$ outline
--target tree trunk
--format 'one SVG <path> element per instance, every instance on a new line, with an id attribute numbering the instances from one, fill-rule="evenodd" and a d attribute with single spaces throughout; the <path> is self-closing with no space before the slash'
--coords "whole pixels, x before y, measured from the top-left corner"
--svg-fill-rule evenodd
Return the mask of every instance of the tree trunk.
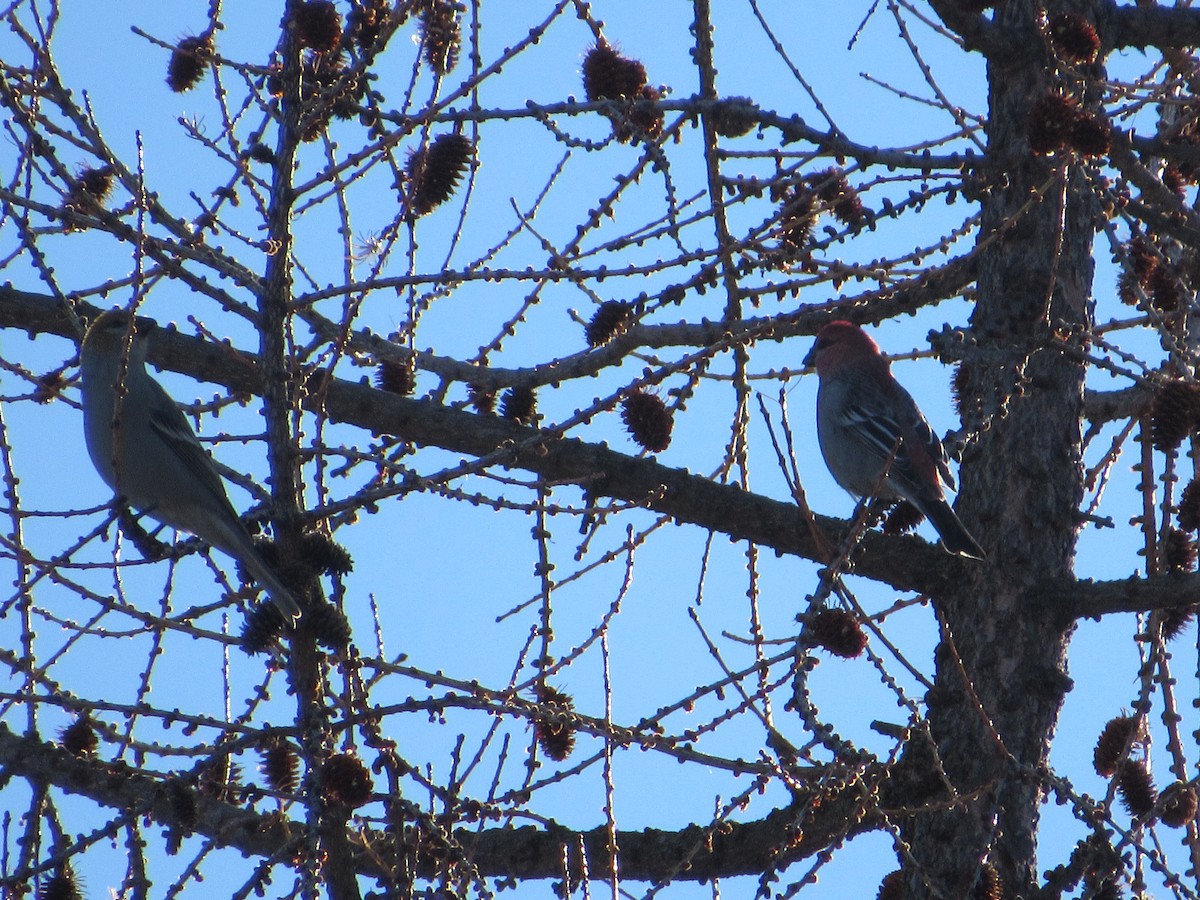
<path id="1" fill-rule="evenodd" d="M 998 236 L 981 261 L 977 304 L 972 321 L 978 346 L 965 363 L 966 395 L 981 398 L 978 416 L 964 409 L 964 427 L 976 435 L 963 454 L 960 511 L 989 554 L 987 563 L 967 568 L 958 590 L 936 600 L 943 633 L 937 656 L 937 686 L 929 700 L 930 727 L 945 774 L 962 802 L 947 811 L 919 818 L 906 832 L 918 865 L 907 879 L 911 896 L 963 898 L 998 873 L 1006 897 L 1029 894 L 1038 877 L 1035 847 L 1046 765 L 1059 709 L 1071 683 L 1066 673 L 1066 653 L 1072 628 L 1051 597 L 1033 595 L 1033 585 L 1072 574 L 1083 487 L 1081 430 L 1084 366 L 1049 345 L 1059 329 L 1086 332 L 1090 327 L 1094 202 L 1068 152 L 1042 158 L 1030 152 L 1026 129 L 1031 105 L 1051 88 L 1052 63 L 1036 42 L 1006 60 L 990 60 L 989 191 L 984 200 L 981 241 Z M 997 23 L 1034 35 L 1038 4 L 1014 0 L 998 6 Z"/>

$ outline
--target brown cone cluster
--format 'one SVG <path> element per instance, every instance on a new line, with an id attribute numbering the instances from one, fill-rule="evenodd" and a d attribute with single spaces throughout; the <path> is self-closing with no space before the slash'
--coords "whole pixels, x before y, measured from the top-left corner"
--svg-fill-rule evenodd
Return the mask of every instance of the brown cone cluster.
<path id="1" fill-rule="evenodd" d="M 308 532 L 303 537 L 301 554 L 306 565 L 306 569 L 314 575 L 344 576 L 353 571 L 353 558 L 345 548 L 323 532 Z"/>
<path id="2" fill-rule="evenodd" d="M 1123 244 L 1119 253 L 1115 255 L 1114 261 L 1120 263 L 1123 259 L 1126 264 L 1122 266 L 1118 286 L 1121 299 L 1131 305 L 1136 305 L 1138 299 L 1131 286 L 1135 283 L 1144 290 L 1149 290 L 1152 278 L 1160 263 L 1160 256 L 1146 239 L 1138 236 Z"/>
<path id="3" fill-rule="evenodd" d="M 998 872 L 994 866 L 986 862 L 981 864 L 973 889 L 970 895 L 970 900 L 1005 900 L 1005 896 Z M 876 900 L 900 900 L 903 896 L 903 870 L 896 870 L 885 876 L 880 885 Z"/>
<path id="4" fill-rule="evenodd" d="M 1193 101 L 1180 108 L 1172 132 L 1167 139 L 1169 143 L 1192 149 L 1200 147 L 1200 103 Z M 1200 164 L 1186 160 L 1171 161 L 1178 177 L 1187 183 L 1194 184 L 1200 181 Z"/>
<path id="5" fill-rule="evenodd" d="M 1143 760 L 1126 758 L 1118 764 L 1116 775 L 1117 788 L 1123 804 L 1130 815 L 1136 818 L 1149 816 L 1153 812 L 1157 799 L 1157 793 L 1151 776 Z"/>
<path id="6" fill-rule="evenodd" d="M 1042 97 L 1031 107 L 1027 123 L 1027 137 L 1030 148 L 1036 155 L 1048 155 L 1070 149 L 1083 156 L 1101 156 L 1109 152 L 1111 141 L 1111 130 L 1106 118 L 1101 114 L 1080 108 L 1073 98 L 1051 91 Z"/>
<path id="7" fill-rule="evenodd" d="M 59 368 L 45 373 L 38 377 L 34 390 L 31 395 L 31 399 L 40 404 L 46 404 L 61 398 L 64 389 L 68 383 L 63 370 Z"/>
<path id="8" fill-rule="evenodd" d="M 1196 570 L 1198 554 L 1196 543 L 1187 532 L 1174 528 L 1167 528 L 1162 544 L 1163 552 L 1163 560 L 1168 571 L 1174 574 L 1190 573 Z"/>
<path id="9" fill-rule="evenodd" d="M 96 168 L 84 168 L 78 174 L 69 191 L 64 205 L 69 209 L 84 213 L 94 212 L 108 198 L 113 186 L 114 169 L 109 165 Z"/>
<path id="10" fill-rule="evenodd" d="M 307 0 L 296 6 L 292 23 L 297 44 L 303 48 L 309 48 L 320 53 L 331 53 L 337 50 L 341 42 L 342 28 L 341 17 L 334 3 L 329 0 Z"/>
<path id="11" fill-rule="evenodd" d="M 512 387 L 505 391 L 501 399 L 500 406 L 501 415 L 522 425 L 530 426 L 536 423 L 538 417 L 537 412 L 537 400 L 535 390 L 530 387 Z"/>
<path id="12" fill-rule="evenodd" d="M 340 52 L 320 53 L 310 50 L 305 53 L 301 60 L 301 98 L 305 105 L 300 125 L 300 136 L 302 141 L 311 142 L 318 138 L 334 116 L 344 120 L 352 118 L 364 93 L 364 82 L 351 75 L 344 55 Z"/>
<path id="13" fill-rule="evenodd" d="M 1178 165 L 1174 163 L 1166 163 L 1160 177 L 1164 185 L 1175 194 L 1181 202 L 1186 202 L 1188 183 Z"/>
<path id="14" fill-rule="evenodd" d="M 1179 527 L 1186 531 L 1195 531 L 1200 529 L 1200 478 L 1193 478 L 1186 486 L 1183 491 L 1178 505 L 1177 516 Z"/>
<path id="15" fill-rule="evenodd" d="M 197 790 L 203 796 L 224 802 L 233 802 L 239 793 L 240 768 L 230 757 L 229 741 L 226 736 L 218 742 L 211 757 L 200 766 L 198 773 Z M 188 801 L 172 796 L 173 805 L 177 803 L 184 804 Z"/>
<path id="16" fill-rule="evenodd" d="M 388 19 L 390 8 L 389 0 L 356 0 L 347 18 L 347 36 L 361 50 L 367 50 L 372 47 L 378 39 Z"/>
<path id="17" fill-rule="evenodd" d="M 670 443 L 673 424 L 673 418 L 662 399 L 655 394 L 636 389 L 626 396 L 621 404 L 621 414 L 622 420 L 635 442 L 647 450 L 654 453 L 665 451 Z"/>
<path id="18" fill-rule="evenodd" d="M 1150 279 L 1150 298 L 1153 306 L 1161 312 L 1166 313 L 1174 312 L 1180 308 L 1184 299 L 1184 293 L 1180 282 L 1170 266 L 1160 265 L 1155 270 Z"/>
<path id="19" fill-rule="evenodd" d="M 809 642 L 843 658 L 857 658 L 867 646 L 867 636 L 854 615 L 843 609 L 824 609 L 809 618 L 807 624 L 807 637 Z"/>
<path id="20" fill-rule="evenodd" d="M 1195 618 L 1197 613 L 1200 609 L 1200 605 L 1192 605 L 1171 608 L 1163 612 L 1161 622 L 1161 632 L 1163 640 L 1169 642 L 1179 638 Z"/>
<path id="21" fill-rule="evenodd" d="M 1112 719 L 1107 723 L 1098 740 L 1094 753 L 1094 769 L 1101 777 L 1111 777 L 1116 773 L 1120 763 L 1133 745 L 1139 742 L 1142 736 L 1140 721 L 1134 716 L 1120 716 Z"/>
<path id="22" fill-rule="evenodd" d="M 1178 309 L 1182 303 L 1183 293 L 1178 277 L 1166 260 L 1145 238 L 1137 237 L 1123 245 L 1121 253 L 1117 254 L 1117 260 L 1126 260 L 1118 279 L 1118 294 L 1121 300 L 1130 305 L 1138 305 L 1139 297 L 1135 285 L 1147 295 L 1152 306 L 1160 312 L 1169 313 Z"/>
<path id="23" fill-rule="evenodd" d="M 1094 158 L 1105 156 L 1111 150 L 1112 134 L 1111 127 L 1106 117 L 1096 112 L 1082 110 L 1072 124 L 1067 144 L 1069 148 L 1081 156 Z"/>
<path id="24" fill-rule="evenodd" d="M 612 100 L 632 101 L 641 97 L 643 89 L 648 86 L 646 69 L 641 62 L 624 57 L 606 43 L 599 41 L 586 55 L 582 66 L 585 95 L 589 101 Z"/>
<path id="25" fill-rule="evenodd" d="M 624 144 L 641 133 L 652 139 L 661 135 L 664 114 L 654 103 L 661 98 L 660 92 L 648 84 L 646 69 L 641 62 L 623 56 L 604 41 L 600 41 L 587 52 L 582 66 L 584 89 L 587 100 L 594 102 L 604 100 L 620 101 L 630 104 L 642 101 L 625 112 L 611 117 L 616 138 Z"/>
<path id="26" fill-rule="evenodd" d="M 273 790 L 283 793 L 294 793 L 299 785 L 299 759 L 297 751 L 286 739 L 277 738 L 260 748 L 261 762 L 260 768 L 269 787 Z"/>
<path id="27" fill-rule="evenodd" d="M 1154 448 L 1165 453 L 1175 451 L 1196 427 L 1200 413 L 1200 387 L 1184 381 L 1169 381 L 1158 387 L 1151 408 L 1151 439 Z"/>
<path id="28" fill-rule="evenodd" d="M 834 167 L 819 171 L 807 177 L 808 182 L 816 192 L 819 198 L 840 222 L 848 226 L 857 228 L 863 224 L 866 218 L 865 210 L 857 190 L 849 184 L 844 173 L 841 169 Z"/>
<path id="29" fill-rule="evenodd" d="M 372 782 L 369 770 L 357 756 L 349 753 L 338 753 L 330 756 L 323 764 L 321 770 L 321 782 L 325 798 L 330 801 L 342 804 L 351 808 L 357 808 L 371 800 Z"/>
<path id="30" fill-rule="evenodd" d="M 213 46 L 211 33 L 197 36 L 192 36 L 181 39 L 172 53 L 168 66 L 167 83 L 171 90 L 178 93 L 186 92 L 194 88 L 199 82 L 213 56 Z"/>
<path id="31" fill-rule="evenodd" d="M 653 140 L 661 135 L 665 115 L 655 102 L 662 98 L 658 88 L 647 86 L 642 89 L 639 100 L 643 102 L 637 104 L 629 111 L 627 119 L 614 120 L 614 134 L 620 142 L 625 143 L 641 135 Z"/>
<path id="32" fill-rule="evenodd" d="M 1031 108 L 1028 123 L 1028 139 L 1031 150 L 1036 154 L 1046 155 L 1064 149 L 1071 130 L 1071 125 L 1079 112 L 1078 106 L 1071 98 L 1052 92 L 1040 98 Z"/>
<path id="33" fill-rule="evenodd" d="M 606 344 L 626 329 L 632 316 L 632 306 L 626 302 L 610 300 L 604 302 L 599 306 L 586 327 L 585 334 L 589 346 L 596 347 Z"/>
<path id="34" fill-rule="evenodd" d="M 1184 828 L 1196 819 L 1198 804 L 1197 792 L 1195 787 L 1185 782 L 1174 782 L 1163 791 L 1160 800 L 1159 820 L 1171 828 Z"/>
<path id="35" fill-rule="evenodd" d="M 82 900 L 83 896 L 78 879 L 69 865 L 63 864 L 54 871 L 54 873 L 44 878 L 38 891 L 37 896 L 38 900 Z"/>
<path id="36" fill-rule="evenodd" d="M 254 144 L 245 151 L 245 158 L 264 164 L 271 164 L 275 162 L 276 157 L 274 151 L 264 143 L 259 142 Z"/>
<path id="37" fill-rule="evenodd" d="M 781 263 L 798 262 L 803 269 L 811 262 L 811 239 L 820 214 L 827 211 L 849 228 L 858 230 L 868 221 L 868 215 L 858 191 L 850 185 L 843 171 L 836 167 L 830 167 L 797 179 L 792 184 L 774 184 L 771 190 L 772 199 L 780 205 L 774 233 L 779 242 L 776 253 Z"/>
<path id="38" fill-rule="evenodd" d="M 569 757 L 574 747 L 575 739 L 575 729 L 571 720 L 574 710 L 573 700 L 570 696 L 544 684 L 537 688 L 538 703 L 546 710 L 547 715 L 535 718 L 533 724 L 536 741 L 543 751 L 550 759 L 560 763 Z"/>
<path id="39" fill-rule="evenodd" d="M 409 186 L 409 210 L 413 216 L 418 217 L 426 214 L 450 199 L 469 164 L 474 151 L 474 144 L 461 134 L 443 134 L 436 138 L 425 147 L 411 152 L 408 159 L 406 170 Z"/>
<path id="40" fill-rule="evenodd" d="M 266 651 L 278 641 L 286 626 L 283 615 L 272 601 L 262 601 L 251 606 L 245 618 L 239 638 L 239 645 L 244 652 L 250 655 L 255 655 Z"/>
<path id="41" fill-rule="evenodd" d="M 1100 39 L 1094 27 L 1087 18 L 1075 11 L 1051 16 L 1048 22 L 1048 32 L 1051 44 L 1060 58 L 1068 62 L 1085 65 L 1096 61 L 1100 48 Z"/>
<path id="42" fill-rule="evenodd" d="M 446 75 L 456 67 L 460 51 L 462 38 L 460 16 L 467 10 L 464 5 L 454 0 L 422 0 L 419 11 L 420 33 L 426 62 L 438 75 Z"/>
<path id="43" fill-rule="evenodd" d="M 74 756 L 81 757 L 94 756 L 99 746 L 99 740 L 94 726 L 90 718 L 85 714 L 79 716 L 72 724 L 62 729 L 59 737 L 61 745 Z"/>
<path id="44" fill-rule="evenodd" d="M 807 259 L 809 255 L 809 245 L 819 212 L 816 195 L 806 184 L 799 184 L 781 191 L 777 232 L 781 252 L 789 259 Z"/>
<path id="45" fill-rule="evenodd" d="M 320 602 L 308 608 L 305 613 L 308 627 L 319 645 L 335 651 L 343 650 L 349 645 L 352 634 L 349 621 L 343 611 L 333 604 L 326 602 Z"/>
<path id="46" fill-rule="evenodd" d="M 715 131 L 722 136 L 734 138 L 747 134 L 758 124 L 758 118 L 755 114 L 757 107 L 749 97 L 736 96 L 724 99 L 711 113 L 711 117 Z"/>
<path id="47" fill-rule="evenodd" d="M 494 415 L 498 396 L 495 389 L 483 385 L 473 384 L 467 384 L 468 401 L 478 414 L 487 415 Z"/>
<path id="48" fill-rule="evenodd" d="M 382 360 L 376 370 L 375 375 L 375 385 L 379 389 L 403 396 L 411 395 L 415 386 L 415 373 L 410 365 L 389 360 Z"/>

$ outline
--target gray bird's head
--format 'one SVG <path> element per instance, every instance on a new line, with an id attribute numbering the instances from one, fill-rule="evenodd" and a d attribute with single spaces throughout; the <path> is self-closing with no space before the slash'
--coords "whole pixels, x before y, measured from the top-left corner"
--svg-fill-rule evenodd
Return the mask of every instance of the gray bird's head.
<path id="1" fill-rule="evenodd" d="M 91 323 L 85 334 L 82 345 L 83 352 L 90 353 L 116 352 L 123 349 L 132 331 L 135 345 L 143 345 L 146 337 L 155 326 L 155 322 L 151 319 L 135 316 L 127 309 L 113 308 L 102 313 Z"/>

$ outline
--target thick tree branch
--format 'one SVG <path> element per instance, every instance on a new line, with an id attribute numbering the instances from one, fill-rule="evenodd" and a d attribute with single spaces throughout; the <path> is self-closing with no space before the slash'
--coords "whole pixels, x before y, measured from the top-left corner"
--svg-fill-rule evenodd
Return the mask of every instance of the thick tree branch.
<path id="1" fill-rule="evenodd" d="M 249 855 L 269 857 L 281 852 L 293 836 L 302 833 L 303 827 L 274 816 L 265 816 L 206 797 L 179 779 L 163 780 L 135 770 L 120 762 L 108 763 L 85 757 L 77 757 L 60 747 L 32 737 L 15 734 L 0 722 L 0 762 L 5 780 L 15 776 L 35 783 L 55 786 L 66 792 L 84 796 L 104 806 L 150 817 L 161 824 L 210 836 Z"/>
<path id="2" fill-rule="evenodd" d="M 794 504 L 758 495 L 646 459 L 620 453 L 605 446 L 523 427 L 498 417 L 481 416 L 426 401 L 407 399 L 360 384 L 336 379 L 327 382 L 322 411 L 333 420 L 477 458 L 489 458 L 500 466 L 524 469 L 546 479 L 585 485 L 591 494 L 642 503 L 647 509 L 741 540 L 811 560 L 824 561 L 810 535 L 802 513 Z M 941 549 L 913 536 L 886 536 L 872 532 L 863 537 L 861 554 L 855 558 L 854 573 L 905 590 L 936 596 L 971 563 L 946 555 Z M 1044 596 L 1058 596 L 1066 620 L 1200 603 L 1200 576 L 1045 585 Z M 259 392 L 258 370 L 254 356 L 164 329 L 152 335 L 150 359 L 157 365 L 249 395 Z M 64 310 L 49 297 L 0 287 L 0 327 L 75 336 Z M 1122 413 L 1137 399 L 1137 395 L 1121 391 L 1111 395 L 1092 395 L 1092 410 L 1103 418 L 1108 396 Z M 843 520 L 817 515 L 816 523 L 835 543 L 844 539 L 849 525 Z"/>
<path id="3" fill-rule="evenodd" d="M 1100 0 L 1096 3 L 1095 26 L 1105 50 L 1190 48 L 1200 45 L 1200 9 L 1175 6 L 1118 3 L 1113 0 Z M 1036 38 L 1036 33 L 1021 35 L 1008 28 L 999 26 L 987 18 L 952 0 L 930 0 L 930 5 L 944 24 L 961 38 L 964 50 L 981 52 L 990 58 L 1011 58 L 1025 51 Z"/>
<path id="4" fill-rule="evenodd" d="M 478 415 L 426 401 L 407 399 L 357 383 L 331 378 L 324 386 L 320 411 L 332 420 L 478 458 L 489 458 L 494 464 L 530 471 L 548 480 L 581 484 L 592 494 L 641 503 L 650 510 L 777 551 L 824 562 L 799 509 L 789 501 L 774 500 L 655 462 L 614 451 L 605 446 L 520 426 L 502 418 Z M 906 590 L 935 595 L 960 576 L 961 567 L 971 564 L 915 537 L 868 533 L 862 541 L 862 554 L 855 558 L 854 573 Z M 216 345 L 163 328 L 151 334 L 150 362 L 249 395 L 261 392 L 256 358 L 223 345 Z M 0 287 L 0 326 L 76 337 L 66 313 L 50 298 Z M 844 539 L 849 525 L 844 521 L 817 515 L 817 525 L 836 543 Z"/>
<path id="5" fill-rule="evenodd" d="M 1192 606 L 1200 603 L 1200 575 L 1190 574 L 1145 578 L 1133 577 L 1124 580 L 1103 582 L 1080 581 L 1064 586 L 1061 593 L 1067 615 L 1070 619 L 1089 618 L 1098 619 L 1102 616 L 1117 613 L 1138 613 Z"/>
<path id="6" fill-rule="evenodd" d="M 885 776 L 885 769 L 875 766 L 840 790 L 819 789 L 798 792 L 792 804 L 751 822 L 687 827 L 676 832 L 651 829 L 618 832 L 621 877 L 650 882 L 674 878 L 696 880 L 762 873 L 811 856 L 852 836 L 877 828 L 882 821 L 874 806 L 879 796 L 873 781 Z M 0 764 L 6 777 L 18 777 L 88 798 L 110 808 L 128 811 L 184 833 L 195 832 L 254 857 L 286 859 L 290 843 L 304 831 L 304 825 L 275 814 L 266 815 L 210 798 L 178 779 L 155 777 L 120 764 L 79 757 L 34 737 L 16 735 L 0 722 Z M 436 877 L 449 852 L 464 855 L 482 876 L 545 879 L 562 877 L 564 853 L 576 878 L 583 872 L 579 850 L 581 841 L 592 877 L 608 873 L 608 831 L 603 827 L 584 832 L 530 827 L 456 831 L 443 852 L 417 854 L 418 877 Z M 387 880 L 395 855 L 395 835 L 364 828 L 351 848 L 354 868 L 361 875 Z"/>
<path id="7" fill-rule="evenodd" d="M 1086 390 L 1084 397 L 1084 413 L 1089 422 L 1097 424 L 1126 419 L 1140 415 L 1145 411 L 1153 398 L 1152 391 L 1140 385 L 1113 391 Z"/>
<path id="8" fill-rule="evenodd" d="M 1117 4 L 1111 1 L 1101 5 L 1102 11 L 1096 23 L 1104 46 L 1114 49 L 1132 48 L 1145 49 L 1151 47 L 1160 49 L 1193 47 L 1200 44 L 1200 9 L 1175 6 Z"/>

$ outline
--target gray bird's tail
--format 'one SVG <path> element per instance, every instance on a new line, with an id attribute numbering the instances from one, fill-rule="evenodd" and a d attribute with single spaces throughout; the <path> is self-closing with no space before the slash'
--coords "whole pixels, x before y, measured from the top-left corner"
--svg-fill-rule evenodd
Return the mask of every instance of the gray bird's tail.
<path id="1" fill-rule="evenodd" d="M 921 510 L 930 521 L 939 534 L 943 545 L 948 552 L 965 557 L 980 560 L 987 558 L 985 552 L 959 519 L 947 502 L 943 501 L 939 503 L 929 504 L 927 508 Z"/>
<path id="2" fill-rule="evenodd" d="M 223 522 L 219 532 L 202 535 L 204 539 L 239 561 L 267 593 L 287 621 L 292 623 L 301 617 L 301 609 L 291 592 L 262 558 L 255 547 L 253 541 L 239 520 L 234 517 L 231 524 Z"/>
<path id="3" fill-rule="evenodd" d="M 255 549 L 249 553 L 245 554 L 240 559 L 257 581 L 267 592 L 271 599 L 287 621 L 291 623 L 299 619 L 302 611 L 293 596 L 271 569 L 261 558 Z"/>

